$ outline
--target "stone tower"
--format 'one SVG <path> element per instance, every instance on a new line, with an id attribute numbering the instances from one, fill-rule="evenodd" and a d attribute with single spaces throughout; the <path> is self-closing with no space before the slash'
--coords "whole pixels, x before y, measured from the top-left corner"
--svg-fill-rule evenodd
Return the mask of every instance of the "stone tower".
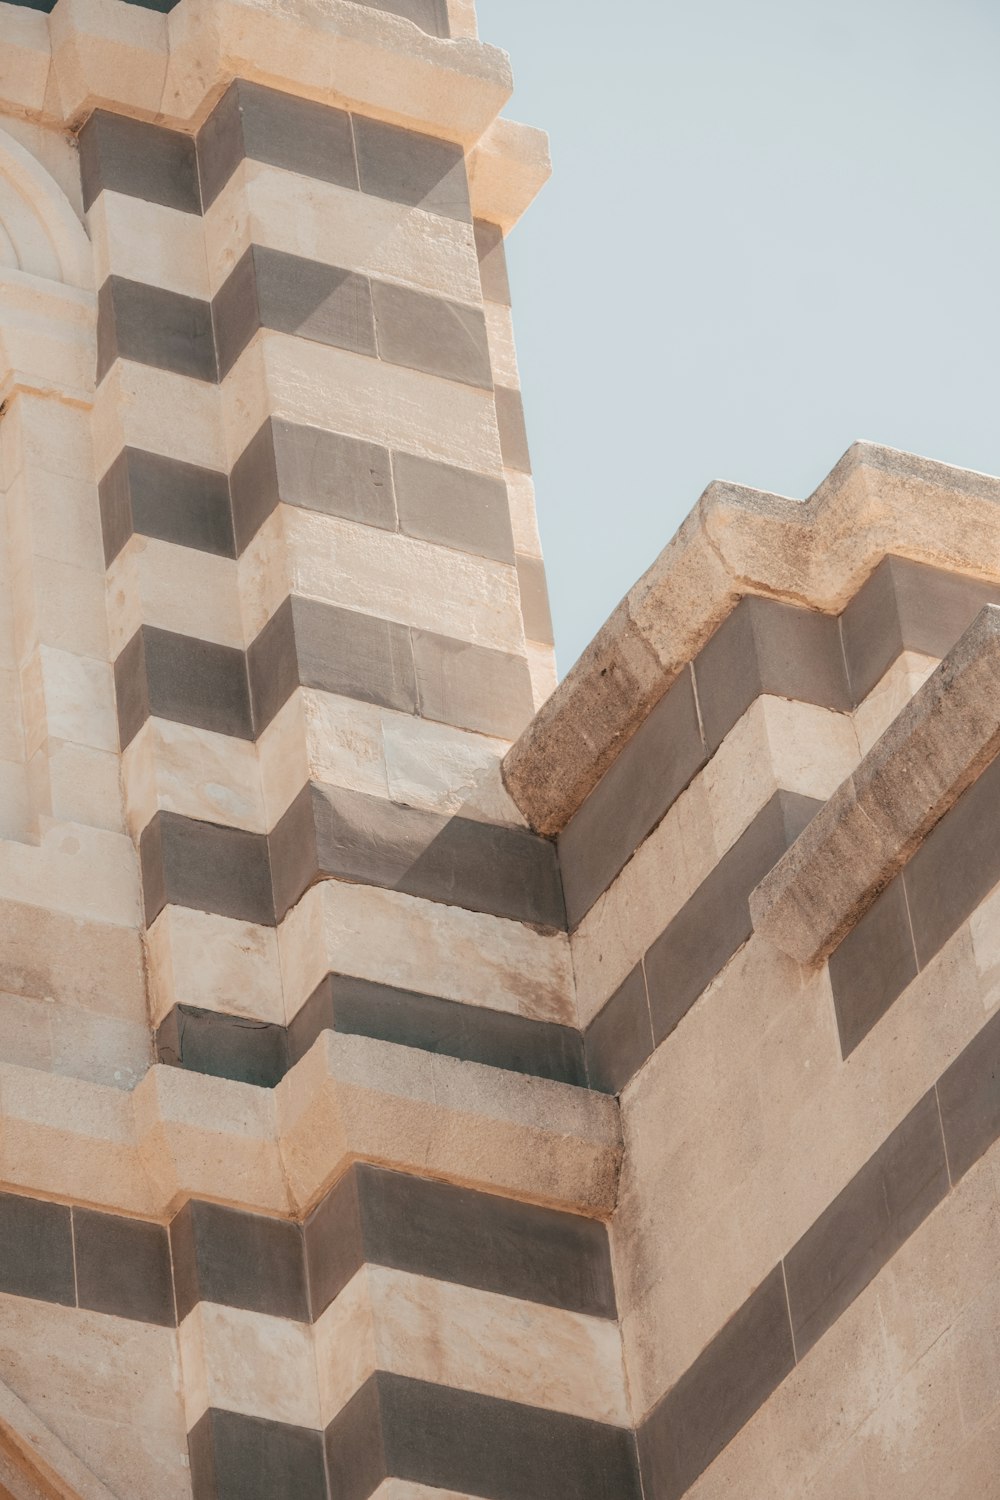
<path id="1" fill-rule="evenodd" d="M 716 484 L 557 690 L 512 330 L 503 239 L 547 176 L 545 137 L 499 117 L 512 89 L 506 55 L 477 39 L 473 0 L 0 0 L 0 1496 L 21 1500 L 885 1500 L 1000 1497 L 1000 1298 L 996 1290 L 1000 1105 L 1000 483 L 858 444 L 806 505 Z"/>

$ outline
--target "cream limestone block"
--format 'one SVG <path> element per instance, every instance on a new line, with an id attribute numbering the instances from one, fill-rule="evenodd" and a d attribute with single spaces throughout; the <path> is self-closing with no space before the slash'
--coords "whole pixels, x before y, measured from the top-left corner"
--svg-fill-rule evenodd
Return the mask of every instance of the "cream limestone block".
<path id="1" fill-rule="evenodd" d="M 501 475 L 501 459 L 492 392 L 274 331 L 261 330 L 224 380 L 221 389 L 228 446 L 235 460 L 269 415 L 353 436 L 493 476 Z"/>
<path id="2" fill-rule="evenodd" d="M 137 1321 L 5 1295 L 0 1300 L 0 1378 L 115 1496 L 132 1495 L 167 1500 L 185 1500 L 191 1493 L 175 1331 Z"/>
<path id="3" fill-rule="evenodd" d="M 56 182 L 79 220 L 83 223 L 82 191 L 77 140 L 64 127 L 58 119 L 53 122 L 14 115 L 5 114 L 2 120 L 2 131 L 14 138 L 44 169 Z M 48 78 L 51 84 L 51 69 Z"/>
<path id="4" fill-rule="evenodd" d="M 371 1268 L 363 1265 L 314 1324 L 314 1347 L 323 1425 L 329 1423 L 379 1366 L 371 1282 Z"/>
<path id="5" fill-rule="evenodd" d="M 509 59 L 499 49 L 465 38 L 450 41 L 434 38 L 401 17 L 341 0 L 327 0 L 321 7 L 312 0 L 292 0 L 276 11 L 270 0 L 198 0 L 170 19 L 171 55 L 165 100 L 172 114 L 188 120 L 203 110 L 205 93 L 233 76 L 252 78 L 284 90 L 327 102 L 332 98 L 360 111 L 471 145 L 495 118 L 512 93 Z"/>
<path id="6" fill-rule="evenodd" d="M 182 1396 L 184 1408 L 186 1430 L 191 1431 L 210 1405 L 208 1376 L 203 1322 L 200 1303 L 180 1323 L 177 1330 L 178 1349 L 182 1378 Z"/>
<path id="7" fill-rule="evenodd" d="M 73 1007 L 57 1004 L 51 1006 L 50 1025 L 51 1053 L 51 1072 L 127 1091 L 133 1090 L 153 1062 L 149 1027 L 145 1020 L 127 1021 L 81 1013 Z"/>
<path id="8" fill-rule="evenodd" d="M 25 742 L 21 714 L 21 691 L 19 673 L 12 668 L 0 669 L 0 758 L 22 764 L 25 754 Z"/>
<path id="9" fill-rule="evenodd" d="M 10 7 L 4 18 L 4 44 L 0 56 L 0 99 L 4 106 L 39 113 L 43 111 L 51 61 L 48 21 L 46 14 Z"/>
<path id="10" fill-rule="evenodd" d="M 0 130 L 0 180 L 2 184 L 2 224 L 4 232 L 4 264 L 48 282 L 61 282 L 70 287 L 92 290 L 94 286 L 92 261 L 88 239 L 75 209 L 56 180 L 41 162 L 40 154 L 52 160 L 53 148 L 59 157 L 64 178 L 67 158 L 72 162 L 72 151 L 63 133 L 45 132 L 31 130 L 27 146 L 6 130 Z"/>
<path id="11" fill-rule="evenodd" d="M 132 1103 L 134 1096 L 116 1087 L 2 1063 L 0 1067 L 0 1166 L 4 1183 L 11 1189 L 82 1203 L 119 1208 L 128 1213 L 150 1216 L 161 1212 L 164 1204 L 147 1174 L 137 1148 Z"/>
<path id="12" fill-rule="evenodd" d="M 952 1446 L 954 1436 L 963 1430 L 952 1349 L 947 1342 L 929 1351 L 903 1378 L 860 1429 L 856 1439 L 870 1489 L 884 1500 L 905 1500 L 917 1493 L 941 1495 L 955 1478 L 956 1455 Z M 960 1494 L 971 1493 L 963 1485 Z"/>
<path id="13" fill-rule="evenodd" d="M 861 754 L 866 754 L 908 703 L 938 665 L 938 659 L 911 651 L 903 651 L 855 711 L 853 716 Z"/>
<path id="14" fill-rule="evenodd" d="M 285 1024 L 276 934 L 273 929 L 191 909 L 167 905 L 146 934 L 150 982 L 150 1022 L 155 1028 L 176 1004 L 215 1009 L 261 1021 Z"/>
<path id="15" fill-rule="evenodd" d="M 386 751 L 383 745 L 383 715 L 377 706 L 310 690 L 299 690 L 292 702 L 298 702 L 307 755 L 306 772 L 296 786 L 288 779 L 289 796 L 282 809 L 286 808 L 308 779 L 314 779 L 383 797 L 390 797 L 386 766 Z"/>
<path id="16" fill-rule="evenodd" d="M 42 645 L 37 652 L 44 703 L 45 720 L 50 736 L 105 751 L 118 751 L 118 731 L 114 697 L 112 669 L 106 657 L 102 660 L 75 654 L 70 651 Z"/>
<path id="17" fill-rule="evenodd" d="M 478 37 L 477 21 L 474 0 L 448 0 L 449 31 L 452 37 Z"/>
<path id="18" fill-rule="evenodd" d="M 541 559 L 542 549 L 537 519 L 534 484 L 531 474 L 505 468 L 504 477 L 507 487 L 515 552 L 520 555 Z"/>
<path id="19" fill-rule="evenodd" d="M 27 608 L 20 611 L 22 627 L 42 645 L 56 648 L 77 658 L 94 658 L 102 663 L 109 660 L 108 624 L 104 601 L 104 591 L 100 576 L 93 572 L 37 554 L 30 560 L 30 576 L 23 580 L 30 590 L 30 602 L 26 600 Z"/>
<path id="20" fill-rule="evenodd" d="M 0 843 L 0 898 L 44 906 L 81 918 L 137 927 L 139 919 L 138 872 L 135 848 L 130 838 L 79 824 L 55 822 L 47 818 L 39 818 L 40 843 L 34 846 Z"/>
<path id="21" fill-rule="evenodd" d="M 146 119 L 155 117 L 162 109 L 170 48 L 167 16 L 140 8 L 137 16 L 122 12 L 113 0 L 61 0 L 60 9 L 49 17 L 53 70 L 65 122 L 79 126 L 90 108 L 105 105 Z"/>
<path id="22" fill-rule="evenodd" d="M 558 676 L 554 649 L 552 645 L 528 641 L 525 646 L 532 688 L 533 702 L 536 712 L 548 698 L 557 686 Z"/>
<path id="23" fill-rule="evenodd" d="M 217 287 L 210 287 L 202 218 L 163 205 L 104 189 L 88 211 L 87 219 L 93 245 L 97 287 L 112 274 L 202 300 L 209 300 Z"/>
<path id="24" fill-rule="evenodd" d="M 270 832 L 312 776 L 307 727 L 306 693 L 298 688 L 258 738 L 256 748 L 263 806 L 263 830 Z M 355 786 L 353 782 L 340 780 L 340 775 L 350 776 L 355 770 L 363 783 L 369 759 L 368 749 L 378 758 L 378 746 L 369 746 L 362 716 L 356 737 L 352 733 L 342 745 L 331 746 L 330 760 L 337 765 L 337 774 L 332 778 L 338 784 Z M 371 790 L 371 786 L 359 783 L 354 789 Z M 384 787 L 384 776 L 375 783 Z M 321 752 L 323 736 L 320 732 Z"/>
<path id="25" fill-rule="evenodd" d="M 327 1425 L 320 1404 L 312 1327 L 284 1318 L 203 1302 L 192 1311 L 184 1323 L 198 1320 L 203 1351 L 208 1406 L 314 1429 Z"/>
<path id="26" fill-rule="evenodd" d="M 297 507 L 285 507 L 284 524 L 293 592 L 497 650 L 515 652 L 524 648 L 516 570 L 512 566 Z"/>
<path id="27" fill-rule="evenodd" d="M 1000 887 L 997 887 L 979 906 L 968 921 L 975 961 L 981 981 L 981 992 L 984 1009 L 991 1013 L 1000 1002 Z"/>
<path id="28" fill-rule="evenodd" d="M 16 1464 L 18 1483 L 26 1472 L 43 1484 L 48 1485 L 53 1479 L 66 1487 L 64 1493 L 80 1500 L 116 1500 L 112 1494 L 81 1461 L 6 1384 L 0 1382 L 0 1426 L 3 1432 L 3 1480 L 9 1485 L 16 1477 L 7 1464 Z M 29 1491 L 22 1491 L 25 1500 L 33 1500 Z M 35 1500 L 41 1492 L 35 1491 Z"/>
<path id="29" fill-rule="evenodd" d="M 14 394 L 4 415 L 0 439 L 0 459 L 5 484 L 10 485 L 18 473 L 25 473 L 30 486 L 34 477 L 44 474 L 79 484 L 82 476 L 96 476 L 89 406 L 79 407 L 59 399 L 52 399 L 52 394 L 21 391 Z M 69 560 L 83 562 L 72 555 Z"/>
<path id="30" fill-rule="evenodd" d="M 203 821 L 261 832 L 267 832 L 256 749 L 251 743 L 206 730 L 157 718 L 148 719 L 122 756 L 122 771 L 129 831 L 136 840 L 159 808 Z"/>
<path id="31" fill-rule="evenodd" d="M 398 1479 L 387 1479 L 374 1493 L 370 1500 L 477 1500 L 477 1497 L 449 1490 L 447 1491 Z"/>
<path id="32" fill-rule="evenodd" d="M 228 470 L 229 464 L 220 417 L 222 398 L 217 385 L 119 358 L 99 386 L 94 401 L 94 445 L 97 476 L 105 474 L 125 445 L 217 470 Z"/>
<path id="33" fill-rule="evenodd" d="M 85 920 L 53 910 L 49 899 L 36 906 L 0 897 L 0 929 L 4 934 L 0 950 L 0 990 L 10 994 L 62 1002 L 92 1013 L 111 1015 L 133 1021 L 144 1020 L 146 1010 L 141 946 L 137 929 Z"/>
<path id="34" fill-rule="evenodd" d="M 418 208 L 392 202 L 246 159 L 205 214 L 204 231 L 210 281 L 210 295 L 214 296 L 251 243 L 383 279 L 393 280 L 477 306 L 483 302 L 472 226 Z"/>
<path id="35" fill-rule="evenodd" d="M 16 762 L 0 760 L 0 839 L 23 841 L 29 841 L 33 826 L 31 801 L 27 769 L 21 760 Z"/>
<path id="36" fill-rule="evenodd" d="M 505 119 L 497 119 L 476 143 L 468 158 L 470 194 L 474 216 L 499 224 L 506 233 L 516 224 L 552 174 L 548 138 L 544 131 Z"/>
<path id="37" fill-rule="evenodd" d="M 620 1426 L 629 1425 L 619 1332 L 617 1323 L 373 1265 L 366 1270 L 373 1311 L 378 1368 L 413 1378 Z"/>
<path id="38" fill-rule="evenodd" d="M 6 266 L 0 266 L 0 393 L 5 401 L 19 390 L 35 395 L 42 393 L 82 405 L 91 399 L 96 348 L 96 294 Z"/>
<path id="39" fill-rule="evenodd" d="M 500 764 L 507 742 L 387 710 L 380 711 L 388 780 L 388 794 L 391 800 L 496 824 L 524 826 L 518 810 L 507 794 L 500 779 Z"/>
<path id="40" fill-rule="evenodd" d="M 88 477 L 74 479 L 37 466 L 27 471 L 21 470 L 8 489 L 11 525 L 14 525 L 14 511 L 20 511 L 19 524 L 25 528 L 25 544 L 35 556 L 104 578 L 105 570 L 100 521 L 99 503 L 95 483 Z M 91 460 L 88 452 L 86 467 L 81 471 L 85 476 L 90 474 Z"/>
<path id="41" fill-rule="evenodd" d="M 117 657 L 141 623 L 221 645 L 243 649 L 245 645 L 235 561 L 202 551 L 133 533 L 107 572 L 107 610 L 110 623 L 112 657 Z"/>
<path id="42" fill-rule="evenodd" d="M 269 1090 L 160 1065 L 152 1067 L 132 1094 L 139 1153 L 159 1203 L 176 1207 L 189 1195 L 253 1207 L 266 1212 L 288 1212 L 290 1190 L 283 1171 L 282 1152 L 277 1138 L 274 1094 Z M 323 1143 L 328 1151 L 334 1143 Z"/>
<path id="43" fill-rule="evenodd" d="M 608 1214 L 614 1202 L 621 1147 L 615 1100 L 585 1090 L 367 1038 L 326 1031 L 274 1091 L 287 1191 L 298 1210 L 310 1208 L 333 1180 L 344 1154 L 426 1174 L 596 1216 Z"/>
<path id="44" fill-rule="evenodd" d="M 650 946 L 719 861 L 710 804 L 703 776 L 697 778 L 672 806 L 653 833 L 644 841 L 612 885 L 602 894 L 571 937 L 578 1008 L 577 1024 L 586 1027 Z"/>
<path id="45" fill-rule="evenodd" d="M 44 758 L 49 794 L 49 813 L 58 822 L 78 823 L 115 833 L 123 833 L 125 829 L 120 778 L 120 760 L 115 752 L 103 751 L 61 740 L 49 739 L 36 754 Z"/>
<path id="46" fill-rule="evenodd" d="M 506 387 L 519 388 L 520 380 L 514 337 L 511 307 L 497 303 L 487 302 L 484 307 L 491 366 L 496 384 Z"/>
<path id="47" fill-rule="evenodd" d="M 289 1022 L 329 970 L 416 991 L 563 1024 L 573 1024 L 573 980 L 566 934 L 541 934 L 524 924 L 427 901 L 398 892 L 326 880 L 309 890 L 277 930 Z"/>
<path id="48" fill-rule="evenodd" d="M 244 638 L 248 644 L 252 643 L 270 619 L 287 599 L 292 590 L 292 574 L 285 534 L 286 520 L 291 508 L 278 504 L 255 534 L 236 564 L 237 585 Z"/>

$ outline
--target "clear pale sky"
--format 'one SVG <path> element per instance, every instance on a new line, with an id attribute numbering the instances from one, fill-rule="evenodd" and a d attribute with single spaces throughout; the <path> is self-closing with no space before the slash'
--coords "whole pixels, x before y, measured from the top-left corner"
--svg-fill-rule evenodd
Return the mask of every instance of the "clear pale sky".
<path id="1" fill-rule="evenodd" d="M 477 0 L 481 36 L 511 52 L 517 89 L 505 113 L 551 132 L 554 178 L 508 241 L 516 329 L 561 673 L 565 673 L 623 594 L 658 554 L 711 478 L 724 478 L 798 497 L 807 497 L 855 438 L 866 438 L 974 469 L 1000 471 L 1000 5 L 990 0 Z"/>

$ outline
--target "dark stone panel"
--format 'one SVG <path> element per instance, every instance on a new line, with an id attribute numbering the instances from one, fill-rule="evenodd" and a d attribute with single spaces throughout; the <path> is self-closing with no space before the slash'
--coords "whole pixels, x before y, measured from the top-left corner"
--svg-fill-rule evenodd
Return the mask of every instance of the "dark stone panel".
<path id="1" fill-rule="evenodd" d="M 994 760 L 933 829 L 903 871 L 914 941 L 920 967 L 925 966 L 1000 880 L 1000 757 Z"/>
<path id="2" fill-rule="evenodd" d="M 310 794 L 319 874 L 403 891 L 411 895 L 553 928 L 563 928 L 565 920 L 555 845 L 530 833 L 407 807 L 358 792 L 314 783 Z M 304 815 L 294 803 L 289 815 L 289 832 L 279 823 L 271 849 L 281 851 L 274 864 L 275 900 L 282 913 L 302 895 L 308 870 L 295 848 L 289 850 L 290 830 L 295 829 L 295 845 L 302 847 L 299 831 Z M 293 864 L 301 871 L 297 880 L 289 882 L 283 870 Z"/>
<path id="3" fill-rule="evenodd" d="M 796 1351 L 800 1359 L 840 1316 L 948 1192 L 949 1182 L 936 1094 L 932 1088 L 785 1257 L 785 1269 Z"/>
<path id="4" fill-rule="evenodd" d="M 145 451 L 126 447 L 100 482 L 99 491 L 106 564 L 110 564 L 133 533 L 230 558 L 236 557 L 229 497 L 229 484 L 225 474 Z"/>
<path id="5" fill-rule="evenodd" d="M 492 388 L 492 375 L 484 316 L 482 310 L 392 283 L 375 281 L 371 287 L 380 358 L 398 365 L 485 389 Z"/>
<path id="6" fill-rule="evenodd" d="M 420 207 L 429 212 L 471 224 L 471 214 L 464 154 L 461 146 L 361 116 L 353 119 L 361 192 L 402 204 Z"/>
<path id="7" fill-rule="evenodd" d="M 387 1474 L 419 1483 L 496 1500 L 636 1500 L 641 1494 L 634 1438 L 630 1431 L 571 1416 L 381 1372 L 374 1377 L 378 1386 Z"/>
<path id="8" fill-rule="evenodd" d="M 283 1026 L 222 1012 L 180 1005 L 174 1007 L 156 1030 L 157 1061 L 191 1071 L 268 1088 L 275 1087 L 288 1069 L 286 1031 Z"/>
<path id="9" fill-rule="evenodd" d="M 169 1229 L 177 1290 L 177 1315 L 180 1322 L 200 1300 L 306 1323 L 310 1321 L 302 1227 L 285 1220 L 265 1217 L 194 1199 L 176 1216 Z"/>
<path id="10" fill-rule="evenodd" d="M 951 1178 L 955 1184 L 1000 1136 L 1000 1011 L 984 1026 L 939 1080 L 937 1088 Z"/>
<path id="11" fill-rule="evenodd" d="M 852 707 L 837 618 L 765 598 L 749 597 L 742 600 L 704 646 L 693 664 L 707 744 L 712 754 L 758 695 L 770 694 L 840 710 Z"/>
<path id="12" fill-rule="evenodd" d="M 205 208 L 214 201 L 244 157 L 356 190 L 358 183 L 349 115 L 339 109 L 239 79 L 229 89 L 198 135 L 198 153 Z"/>
<path id="13" fill-rule="evenodd" d="M 268 863 L 267 838 L 263 835 L 191 819 L 175 813 L 159 811 L 143 831 L 139 842 L 146 922 L 149 926 L 166 904 L 175 904 L 264 925 L 275 925 L 275 920 Z"/>
<path id="14" fill-rule="evenodd" d="M 124 752 L 148 718 L 151 712 L 145 650 L 144 630 L 140 628 L 119 654 L 114 664 L 114 679 L 120 751 Z"/>
<path id="15" fill-rule="evenodd" d="M 305 1221 L 303 1229 L 311 1319 L 316 1321 L 346 1286 L 365 1262 L 362 1234 L 357 1176 L 352 1167 Z"/>
<path id="16" fill-rule="evenodd" d="M 846 607 L 841 616 L 841 631 L 843 647 L 854 703 L 860 704 L 904 648 L 891 560 L 887 558 L 875 570 Z"/>
<path id="17" fill-rule="evenodd" d="M 188 1438 L 192 1473 L 193 1500 L 328 1500 L 322 1433 L 261 1418 L 255 1418 L 210 1407 Z"/>
<path id="18" fill-rule="evenodd" d="M 575 927 L 632 856 L 708 758 L 702 739 L 692 677 L 689 668 L 675 681 L 629 741 L 559 836 L 559 854 L 570 925 Z"/>
<path id="19" fill-rule="evenodd" d="M 70 1207 L 0 1192 L 0 1292 L 67 1306 L 75 1305 L 71 1212 Z"/>
<path id="20" fill-rule="evenodd" d="M 391 621 L 296 596 L 292 602 L 299 680 L 302 686 L 357 699 L 411 714 L 417 711 L 417 688 L 409 628 Z"/>
<path id="21" fill-rule="evenodd" d="M 227 279 L 216 293 L 211 305 L 211 315 L 217 352 L 218 376 L 220 380 L 228 374 L 262 325 L 262 321 L 258 299 L 258 281 L 255 268 L 254 247 L 250 246 L 242 256 Z"/>
<path id="22" fill-rule="evenodd" d="M 143 624 L 137 634 L 141 633 L 150 715 L 245 740 L 254 738 L 245 654 L 240 650 Z M 139 657 L 130 642 L 117 661 L 128 653 L 128 669 L 134 669 Z M 119 672 L 116 661 L 116 679 L 126 680 L 126 667 Z M 130 706 L 129 722 L 136 717 Z"/>
<path id="23" fill-rule="evenodd" d="M 390 13 L 411 21 L 421 29 L 438 38 L 448 38 L 450 34 L 448 20 L 446 0 L 359 0 L 366 7 Z"/>
<path id="24" fill-rule="evenodd" d="M 75 1208 L 73 1212 L 77 1283 L 79 1306 L 94 1311 L 161 1326 L 176 1325 L 168 1231 L 166 1226 Z"/>
<path id="25" fill-rule="evenodd" d="M 200 214 L 201 209 L 194 139 L 189 135 L 102 110 L 95 110 L 79 132 L 80 163 L 84 208 L 88 210 L 101 191 L 105 189 L 159 204 L 191 214 Z"/>
<path id="26" fill-rule="evenodd" d="M 293 1064 L 307 1052 L 323 1029 L 368 1037 L 578 1086 L 586 1086 L 582 1038 L 575 1028 L 418 993 L 345 975 L 329 974 L 306 1003 L 289 1026 L 289 1061 Z"/>
<path id="27" fill-rule="evenodd" d="M 212 309 L 210 303 L 182 294 L 117 276 L 110 276 L 101 288 L 98 312 L 98 381 L 102 379 L 116 358 L 123 358 L 207 382 L 215 382 L 218 376 L 212 326 Z"/>
<path id="28" fill-rule="evenodd" d="M 776 1267 L 652 1411 L 638 1431 L 638 1442 L 644 1494 L 657 1500 L 679 1500 L 793 1369 L 795 1358 L 781 1266 Z"/>
<path id="29" fill-rule="evenodd" d="M 719 971 L 752 934 L 748 901 L 751 891 L 778 860 L 822 804 L 797 794 L 778 791 L 655 941 L 646 955 L 645 964 L 654 1034 L 657 1045 L 669 1035 Z"/>
<path id="30" fill-rule="evenodd" d="M 505 467 L 521 472 L 530 473 L 531 467 L 522 397 L 519 390 L 497 385 L 494 394 L 502 459 Z"/>
<path id="31" fill-rule="evenodd" d="M 285 600 L 251 645 L 246 658 L 254 734 L 260 736 L 299 685 L 299 665 L 297 656 L 293 612 L 293 602 L 290 598 Z"/>
<path id="32" fill-rule="evenodd" d="M 280 501 L 279 493 L 273 419 L 268 419 L 251 440 L 234 464 L 230 478 L 230 488 L 236 555 L 240 557 Z"/>
<path id="33" fill-rule="evenodd" d="M 504 562 L 513 562 L 515 557 L 507 490 L 502 480 L 397 451 L 393 456 L 393 469 L 400 528 L 408 535 Z"/>
<path id="34" fill-rule="evenodd" d="M 257 294 L 262 326 L 325 344 L 373 356 L 376 352 L 371 283 L 364 275 L 265 247 L 253 246 L 252 251 L 257 279 Z"/>
<path id="35" fill-rule="evenodd" d="M 361 1164 L 357 1166 L 365 1259 L 371 1263 L 516 1298 L 609 1319 L 617 1317 L 607 1229 L 599 1221 L 498 1196 Z"/>
<path id="36" fill-rule="evenodd" d="M 884 891 L 831 955 L 829 967 L 842 1053 L 845 1059 L 888 1010 L 918 972 L 903 881 L 898 877 Z"/>
<path id="37" fill-rule="evenodd" d="M 313 784 L 309 783 L 304 787 L 268 835 L 268 845 L 275 916 L 279 924 L 310 886 L 320 878 L 321 872 L 318 848 Z"/>
<path id="38" fill-rule="evenodd" d="M 389 449 L 355 438 L 272 418 L 273 436 L 279 498 L 285 503 L 389 530 L 397 527 Z"/>
<path id="39" fill-rule="evenodd" d="M 535 713 L 528 664 L 523 657 L 489 649 L 428 631 L 412 630 L 411 635 L 421 716 L 509 740 L 516 739 Z"/>
<path id="40" fill-rule="evenodd" d="M 553 645 L 553 631 L 544 563 L 541 559 L 518 554 L 516 563 L 525 633 L 527 640 Z"/>
<path id="41" fill-rule="evenodd" d="M 585 1050 L 590 1088 L 609 1094 L 618 1095 L 651 1054 L 654 1046 L 644 971 L 640 962 L 590 1024 L 585 1033 Z"/>
<path id="42" fill-rule="evenodd" d="M 484 301 L 510 306 L 511 298 L 504 244 L 504 235 L 500 226 L 489 221 L 477 219 L 473 223 L 479 265 L 481 285 Z"/>
<path id="43" fill-rule="evenodd" d="M 337 1500 L 370 1500 L 388 1474 L 383 1437 L 382 1416 L 378 1375 L 373 1375 L 355 1394 L 326 1429 L 325 1438 L 329 1492 Z"/>

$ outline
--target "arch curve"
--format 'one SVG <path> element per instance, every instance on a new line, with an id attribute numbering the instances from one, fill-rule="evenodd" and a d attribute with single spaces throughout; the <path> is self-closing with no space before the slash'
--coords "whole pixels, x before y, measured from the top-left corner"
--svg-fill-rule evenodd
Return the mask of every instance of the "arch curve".
<path id="1" fill-rule="evenodd" d="M 0 271 L 8 268 L 84 289 L 93 288 L 93 264 L 89 239 L 64 193 L 55 180 L 23 146 L 5 131 L 0 130 Z"/>

